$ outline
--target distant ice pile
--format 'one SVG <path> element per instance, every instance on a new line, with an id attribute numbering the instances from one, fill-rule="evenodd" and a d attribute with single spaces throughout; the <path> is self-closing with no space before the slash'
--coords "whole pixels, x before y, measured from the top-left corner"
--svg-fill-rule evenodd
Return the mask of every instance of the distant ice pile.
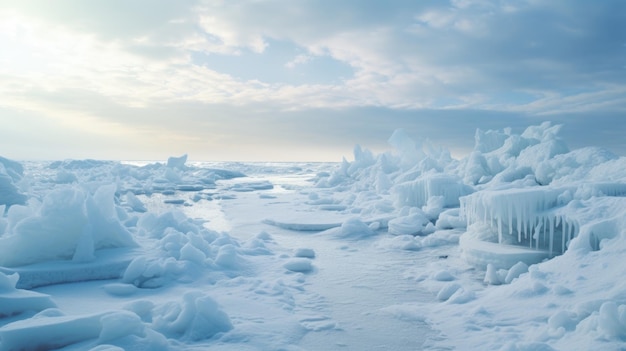
<path id="1" fill-rule="evenodd" d="M 459 161 L 452 159 L 447 151 L 436 148 L 427 143 L 420 147 L 402 131 L 396 131 L 388 142 L 397 150 L 375 156 L 357 145 L 352 163 L 344 160 L 340 169 L 331 174 L 321 175 L 317 183 L 317 188 L 351 192 L 358 195 L 345 197 L 340 204 L 352 212 L 368 218 L 386 218 L 382 223 L 388 226 L 389 233 L 399 235 L 424 235 L 434 232 L 435 228 L 462 229 L 466 231 L 460 238 L 461 247 L 468 262 L 484 269 L 490 264 L 507 269 L 520 261 L 531 264 L 563 253 L 584 228 L 600 218 L 605 218 L 606 214 L 594 211 L 592 216 L 580 214 L 595 209 L 595 203 L 605 201 L 604 197 L 619 197 L 613 201 L 621 201 L 626 194 L 626 161 L 600 148 L 590 148 L 571 151 L 557 134 L 562 126 L 546 122 L 540 125 L 528 127 L 521 135 L 513 134 L 509 128 L 502 131 L 476 131 L 474 149 L 467 157 Z M 608 234 L 595 232 L 590 235 L 590 248 L 598 249 L 599 241 Z"/>

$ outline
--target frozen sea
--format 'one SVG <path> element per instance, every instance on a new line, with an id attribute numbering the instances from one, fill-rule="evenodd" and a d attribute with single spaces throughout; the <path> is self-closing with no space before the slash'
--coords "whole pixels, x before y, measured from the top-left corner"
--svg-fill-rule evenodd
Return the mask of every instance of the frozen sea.
<path id="1" fill-rule="evenodd" d="M 0 350 L 481 350 L 626 350 L 626 229 L 626 160 L 596 147 L 572 150 L 558 136 L 559 127 L 544 123 L 516 135 L 509 131 L 477 131 L 474 151 L 463 160 L 452 159 L 445 149 L 417 144 L 399 130 L 388 140 L 395 151 L 377 155 L 357 145 L 352 160 L 335 163 L 292 163 L 188 162 L 186 155 L 159 162 L 72 160 L 48 162 L 17 162 L 0 157 L 0 204 L 5 207 L 0 222 Z"/>

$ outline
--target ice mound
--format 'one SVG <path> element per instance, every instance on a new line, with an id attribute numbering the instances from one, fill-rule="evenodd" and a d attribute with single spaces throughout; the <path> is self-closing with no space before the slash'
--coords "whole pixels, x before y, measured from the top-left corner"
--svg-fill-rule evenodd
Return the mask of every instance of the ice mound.
<path id="1" fill-rule="evenodd" d="M 0 318 L 15 315 L 27 311 L 39 311 L 56 306 L 49 295 L 15 288 L 19 279 L 19 274 L 15 273 L 8 275 L 1 271 L 0 272 Z"/>
<path id="2" fill-rule="evenodd" d="M 82 341 L 98 337 L 101 329 L 100 319 L 102 318 L 103 314 L 94 314 L 96 315 L 78 316 L 61 316 L 32 318 L 11 323 L 0 328 L 0 339 L 2 342 L 0 345 L 0 350 L 6 351 L 17 350 L 46 350 L 56 349 Z"/>
<path id="3" fill-rule="evenodd" d="M 183 297 L 183 303 L 174 302 L 166 303 L 160 306 L 155 307 L 152 312 L 152 322 L 151 327 L 155 330 L 170 338 L 175 338 L 184 340 L 195 341 L 211 338 L 219 333 L 226 332 L 233 328 L 233 326 L 228 315 L 222 311 L 216 301 L 207 295 L 197 292 L 188 292 Z"/>
<path id="4" fill-rule="evenodd" d="M 170 168 L 184 169 L 185 168 L 185 164 L 187 161 L 188 156 L 189 155 L 185 154 L 179 157 L 170 157 L 168 158 L 166 166 Z"/>
<path id="5" fill-rule="evenodd" d="M 194 279 L 196 275 L 203 271 L 212 270 L 219 272 L 228 272 L 233 275 L 237 275 L 240 269 L 244 269 L 246 265 L 245 254 L 267 254 L 271 253 L 267 248 L 258 245 L 253 249 L 246 247 L 241 248 L 239 242 L 225 233 L 220 233 L 207 229 L 203 225 L 189 218 L 183 213 L 177 210 L 171 210 L 158 215 L 151 213 L 144 214 L 137 224 L 138 231 L 149 238 L 151 249 L 139 254 L 135 257 L 122 274 L 122 282 L 141 288 L 157 288 L 165 285 L 173 281 Z"/>
<path id="6" fill-rule="evenodd" d="M 115 184 L 99 187 L 93 195 L 77 186 L 63 186 L 48 193 L 40 204 L 34 204 L 25 208 L 13 209 L 8 213 L 8 226 L 0 239 L 0 265 L 12 267 L 50 260 L 71 259 L 80 262 L 94 260 L 94 251 L 106 248 L 137 246 L 131 234 L 120 221 L 114 200 Z"/>
<path id="7" fill-rule="evenodd" d="M 219 180 L 236 178 L 246 176 L 242 173 L 237 171 L 187 165 L 187 154 L 179 157 L 170 157 L 165 164 L 161 163 L 152 163 L 143 165 L 127 164 L 110 161 L 82 160 L 69 160 L 52 162 L 46 169 L 42 170 L 42 175 L 49 177 L 49 181 L 60 184 L 79 183 L 85 186 L 96 186 L 106 184 L 112 179 L 118 179 L 118 191 L 122 194 L 129 191 L 136 195 L 142 194 L 187 192 L 215 188 L 215 182 Z"/>
<path id="8" fill-rule="evenodd" d="M 19 191 L 15 184 L 20 181 L 23 175 L 23 166 L 19 163 L 0 156 L 0 206 L 3 205 L 9 206 L 17 204 L 25 204 L 27 197 Z"/>
<path id="9" fill-rule="evenodd" d="M 77 315 L 65 315 L 57 309 L 45 310 L 31 318 L 10 323 L 0 327 L 0 350 L 49 350 L 70 346 L 73 350 L 76 344 L 81 349 L 102 350 L 135 349 L 170 350 L 170 344 L 164 335 L 154 330 L 161 325 L 144 322 L 136 313 L 125 310 L 117 310 L 91 314 Z M 218 331 L 224 329 L 219 323 L 224 323 L 222 312 L 209 306 L 205 307 L 196 312 L 188 313 L 183 317 L 191 320 L 182 321 L 177 325 L 181 331 L 194 335 L 197 331 L 194 327 L 200 326 L 204 329 L 199 333 L 200 337 L 214 332 L 216 323 Z M 197 315 L 206 316 L 206 321 L 198 321 Z M 159 321 L 160 315 L 156 314 L 155 321 Z"/>
<path id="10" fill-rule="evenodd" d="M 429 234 L 435 231 L 435 227 L 430 221 L 424 213 L 424 212 L 417 208 L 412 208 L 410 213 L 406 215 L 397 217 L 388 222 L 388 233 L 395 235 L 422 235 Z"/>
<path id="11" fill-rule="evenodd" d="M 289 259 L 284 265 L 284 268 L 290 271 L 295 272 L 307 273 L 313 270 L 312 260 L 305 258 L 297 257 Z"/>

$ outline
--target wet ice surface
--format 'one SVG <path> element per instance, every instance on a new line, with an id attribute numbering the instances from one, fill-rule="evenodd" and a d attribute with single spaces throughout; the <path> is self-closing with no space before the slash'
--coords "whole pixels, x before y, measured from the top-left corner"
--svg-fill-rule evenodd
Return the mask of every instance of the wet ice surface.
<path id="1" fill-rule="evenodd" d="M 377 239 L 344 241 L 332 236 L 309 231 L 291 231 L 279 227 L 263 224 L 257 229 L 270 232 L 278 244 L 295 252 L 300 248 L 308 248 L 316 254 L 311 260 L 314 268 L 306 277 L 305 289 L 314 298 L 297 307 L 297 314 L 303 327 L 309 331 L 297 345 L 308 350 L 323 349 L 327 350 L 364 349 L 374 350 L 378 349 L 411 350 L 420 349 L 427 338 L 434 335 L 426 323 L 418 318 L 399 318 L 393 309 L 396 304 L 418 300 L 425 301 L 433 300 L 432 294 L 417 285 L 414 280 L 404 275 L 406 269 L 416 266 L 423 266 L 425 261 L 438 259 L 432 255 L 420 255 L 407 251 L 389 251 L 376 246 Z M 253 223 L 259 223 L 268 216 L 279 216 L 299 202 L 297 194 L 289 194 L 293 198 L 287 202 L 269 202 L 263 206 L 263 210 L 249 213 L 256 213 L 258 220 L 251 219 Z M 246 212 L 246 207 L 254 201 L 254 195 L 224 204 L 226 214 L 233 217 L 233 232 L 237 233 L 236 213 Z M 300 222 L 309 224 L 319 217 L 328 219 L 317 210 L 297 215 Z M 251 227 L 248 218 L 241 224 L 249 232 Z M 340 219 L 333 214 L 331 219 Z"/>

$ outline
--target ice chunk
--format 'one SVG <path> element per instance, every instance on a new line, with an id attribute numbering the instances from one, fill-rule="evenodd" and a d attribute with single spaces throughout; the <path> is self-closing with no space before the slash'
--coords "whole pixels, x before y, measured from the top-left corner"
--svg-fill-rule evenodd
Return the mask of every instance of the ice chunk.
<path id="1" fill-rule="evenodd" d="M 418 161 L 424 157 L 422 150 L 418 150 L 415 143 L 408 135 L 403 129 L 397 129 L 388 140 L 388 143 L 393 147 L 394 147 L 400 156 L 401 160 L 401 165 L 405 167 L 409 167 L 415 165 Z"/>
<path id="2" fill-rule="evenodd" d="M 15 290 L 17 283 L 19 279 L 19 274 L 17 273 L 7 274 L 1 271 L 0 272 L 0 292 Z"/>
<path id="3" fill-rule="evenodd" d="M 272 225 L 280 228 L 297 231 L 322 231 L 327 230 L 333 228 L 339 227 L 343 224 L 340 222 L 334 222 L 320 221 L 320 219 L 315 220 L 299 221 L 288 221 L 270 219 L 266 219 L 262 221 L 268 225 Z"/>
<path id="4" fill-rule="evenodd" d="M 0 169 L 2 169 L 1 173 L 2 172 L 9 176 L 13 181 L 17 182 L 23 177 L 24 173 L 24 169 L 21 163 L 0 156 Z"/>
<path id="5" fill-rule="evenodd" d="M 101 187 L 92 195 L 78 187 L 66 186 L 56 189 L 46 195 L 42 204 L 35 214 L 22 219 L 13 226 L 10 232 L 0 238 L 0 265 L 11 267 L 50 260 L 72 258 L 78 249 L 79 251 L 77 258 L 89 258 L 95 250 L 111 247 L 129 247 L 136 246 L 131 234 L 120 221 L 115 210 L 114 197 L 115 185 Z"/>
<path id="6" fill-rule="evenodd" d="M 15 350 L 48 350 L 60 348 L 78 342 L 98 337 L 101 330 L 101 324 L 100 320 L 104 314 L 91 314 L 93 315 L 63 316 L 33 318 L 17 321 L 0 327 L 0 350 L 4 351 Z"/>
<path id="7" fill-rule="evenodd" d="M 20 180 L 23 174 L 23 169 L 22 165 L 16 162 L 0 157 L 0 205 L 5 205 L 9 206 L 17 204 L 25 204 L 27 197 L 19 191 L 15 184 Z"/>
<path id="8" fill-rule="evenodd" d="M 300 248 L 295 251 L 294 256 L 296 257 L 311 258 L 311 259 L 316 257 L 315 252 L 313 249 L 307 248 Z"/>
<path id="9" fill-rule="evenodd" d="M 603 303 L 599 310 L 598 321 L 598 328 L 602 333 L 610 338 L 618 338 L 623 339 L 626 335 L 626 305 L 622 305 L 618 306 L 614 301 L 608 301 Z"/>
<path id="10" fill-rule="evenodd" d="M 442 229 L 466 228 L 466 223 L 465 219 L 460 216 L 460 212 L 458 208 L 454 209 L 448 209 L 442 212 L 439 216 L 436 222 L 436 228 L 441 230 Z"/>
<path id="11" fill-rule="evenodd" d="M 550 328 L 554 329 L 563 328 L 566 330 L 570 331 L 575 329 L 578 322 L 575 313 L 563 310 L 562 310 L 553 314 L 548 320 L 548 324 Z"/>
<path id="12" fill-rule="evenodd" d="M 528 272 L 528 266 L 526 263 L 522 262 L 518 262 L 509 269 L 504 281 L 506 284 L 510 284 L 513 280 L 517 278 L 522 274 Z"/>
<path id="13" fill-rule="evenodd" d="M 216 258 L 215 259 L 215 263 L 225 268 L 236 268 L 240 262 L 241 258 L 238 254 L 234 245 L 230 244 L 227 244 L 220 247 Z"/>
<path id="14" fill-rule="evenodd" d="M 429 197 L 426 205 L 421 209 L 428 218 L 430 220 L 434 222 L 438 218 L 440 213 L 443 212 L 445 205 L 445 196 L 432 196 Z"/>
<path id="15" fill-rule="evenodd" d="M 197 292 L 189 292 L 184 295 L 182 303 L 175 302 L 171 302 L 154 308 L 152 327 L 156 330 L 168 337 L 187 339 L 191 341 L 196 341 L 210 338 L 221 332 L 225 332 L 233 328 L 233 326 L 227 314 L 221 310 L 217 302 L 207 295 Z"/>
<path id="16" fill-rule="evenodd" d="M 94 255 L 95 260 L 87 262 L 81 262 L 64 260 L 58 261 L 49 261 L 11 268 L 11 271 L 17 272 L 20 276 L 17 286 L 18 288 L 29 289 L 41 286 L 82 281 L 113 279 L 120 278 L 132 259 L 137 253 L 133 249 L 125 248 L 116 248 L 114 249 L 105 249 L 96 251 Z"/>
<path id="17" fill-rule="evenodd" d="M 169 157 L 167 161 L 167 167 L 170 168 L 185 169 L 185 164 L 187 161 L 188 154 L 185 154 L 179 157 Z"/>
<path id="18" fill-rule="evenodd" d="M 359 238 L 368 237 L 374 235 L 375 233 L 370 227 L 358 218 L 352 218 L 347 220 L 341 224 L 341 230 L 339 234 L 341 238 Z"/>
<path id="19" fill-rule="evenodd" d="M 454 294 L 459 290 L 462 289 L 461 285 L 455 282 L 456 283 L 449 283 L 444 286 L 438 293 L 436 298 L 440 301 L 447 301 Z"/>
<path id="20" fill-rule="evenodd" d="M 505 141 L 509 138 L 510 133 L 507 133 L 493 130 L 483 131 L 481 129 L 477 129 L 475 133 L 475 144 L 474 149 L 482 153 L 487 153 L 493 151 L 502 147 Z"/>
<path id="21" fill-rule="evenodd" d="M 439 196 L 443 197 L 443 207 L 456 207 L 460 205 L 459 198 L 472 192 L 471 188 L 463 183 L 458 177 L 445 174 L 433 174 L 431 175 L 425 175 L 416 180 L 403 183 L 396 185 L 393 190 L 396 196 L 396 204 L 398 207 L 407 206 L 421 207 L 428 204 L 428 200 L 432 197 Z"/>
<path id="22" fill-rule="evenodd" d="M 462 257 L 471 265 L 484 269 L 491 263 L 495 269 L 508 269 L 520 261 L 530 264 L 537 263 L 542 261 L 550 256 L 549 252 L 511 245 L 503 245 L 496 243 L 483 241 L 477 238 L 471 232 L 467 232 L 460 236 L 459 244 L 462 252 Z"/>
<path id="23" fill-rule="evenodd" d="M 423 212 L 419 210 L 413 213 L 408 215 L 395 218 L 389 221 L 388 226 L 388 233 L 395 235 L 418 235 L 423 233 L 426 227 L 430 222 Z"/>
<path id="24" fill-rule="evenodd" d="M 473 300 L 476 298 L 476 294 L 473 291 L 464 289 L 465 288 L 460 288 L 455 291 L 446 302 L 452 304 L 464 304 Z"/>
<path id="25" fill-rule="evenodd" d="M 295 272 L 300 272 L 304 273 L 312 271 L 313 269 L 312 261 L 310 259 L 306 258 L 302 258 L 298 257 L 299 258 L 293 258 L 287 261 L 284 265 L 285 268 L 290 271 Z"/>
<path id="26" fill-rule="evenodd" d="M 474 150 L 468 157 L 465 162 L 464 176 L 463 179 L 466 183 L 471 184 L 477 184 L 482 182 L 488 178 L 490 179 L 493 177 L 493 173 L 488 164 L 486 158 L 479 152 Z"/>
<path id="27" fill-rule="evenodd" d="M 202 265 L 206 259 L 206 255 L 200 250 L 194 246 L 191 242 L 187 242 L 180 250 L 180 260 L 187 260 L 193 262 L 197 264 Z"/>
<path id="28" fill-rule="evenodd" d="M 142 201 L 133 193 L 129 191 L 126 195 L 126 202 L 127 204 L 133 211 L 142 213 L 147 211 L 147 209 Z"/>
<path id="29" fill-rule="evenodd" d="M 433 275 L 433 279 L 439 281 L 451 281 L 455 280 L 455 278 L 449 271 L 445 270 L 442 270 L 437 272 Z"/>
<path id="30" fill-rule="evenodd" d="M 0 271 L 0 318 L 17 314 L 27 311 L 39 311 L 56 306 L 49 295 L 48 295 L 26 290 L 16 289 L 16 285 L 20 276 L 16 273 L 8 275 Z"/>
<path id="31" fill-rule="evenodd" d="M 486 270 L 484 280 L 483 280 L 485 284 L 492 285 L 498 285 L 502 284 L 502 281 L 499 276 L 497 272 L 497 270 L 493 265 L 492 263 L 488 263 L 486 267 Z"/>
<path id="32" fill-rule="evenodd" d="M 271 182 L 267 181 L 258 181 L 256 182 L 247 182 L 234 184 L 230 189 L 230 190 L 238 192 L 250 192 L 260 190 L 270 190 L 274 188 L 274 186 Z"/>
<path id="33" fill-rule="evenodd" d="M 129 311 L 117 311 L 117 312 L 104 315 L 100 318 L 101 328 L 98 340 L 99 343 L 103 343 L 130 335 L 134 335 L 143 336 L 145 327 L 138 315 Z"/>

